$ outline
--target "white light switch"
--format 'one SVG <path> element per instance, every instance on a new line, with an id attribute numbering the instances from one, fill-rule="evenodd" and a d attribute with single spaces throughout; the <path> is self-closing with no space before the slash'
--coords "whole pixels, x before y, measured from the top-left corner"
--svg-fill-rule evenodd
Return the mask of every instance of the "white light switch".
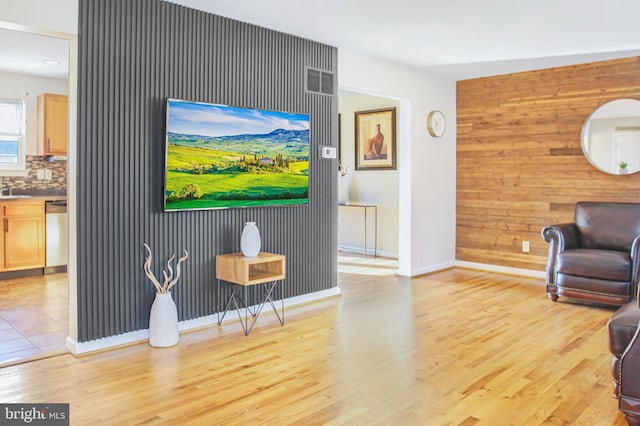
<path id="1" fill-rule="evenodd" d="M 44 180 L 45 178 L 45 170 L 43 169 L 38 169 L 37 172 L 37 180 Z"/>
<path id="2" fill-rule="evenodd" d="M 335 147 L 329 146 L 322 146 L 320 147 L 321 151 L 321 158 L 328 159 L 336 159 L 337 157 L 337 150 Z"/>
<path id="3" fill-rule="evenodd" d="M 52 170 L 48 169 L 45 169 L 44 172 L 44 176 L 45 180 L 51 180 L 52 178 Z"/>

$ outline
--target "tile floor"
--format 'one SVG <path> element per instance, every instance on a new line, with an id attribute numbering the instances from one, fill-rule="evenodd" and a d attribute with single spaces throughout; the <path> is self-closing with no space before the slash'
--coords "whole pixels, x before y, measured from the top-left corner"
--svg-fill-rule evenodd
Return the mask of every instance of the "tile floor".
<path id="1" fill-rule="evenodd" d="M 0 367 L 25 360 L 65 351 L 65 340 L 68 333 L 68 295 L 67 274 L 57 274 L 0 280 Z"/>

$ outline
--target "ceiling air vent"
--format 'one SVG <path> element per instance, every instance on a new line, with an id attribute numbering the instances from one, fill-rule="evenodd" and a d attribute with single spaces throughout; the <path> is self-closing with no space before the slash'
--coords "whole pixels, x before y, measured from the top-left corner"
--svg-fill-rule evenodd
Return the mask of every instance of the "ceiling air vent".
<path id="1" fill-rule="evenodd" d="M 306 73 L 305 86 L 307 92 L 329 95 L 334 95 L 334 76 L 332 73 L 317 69 L 306 67 Z"/>

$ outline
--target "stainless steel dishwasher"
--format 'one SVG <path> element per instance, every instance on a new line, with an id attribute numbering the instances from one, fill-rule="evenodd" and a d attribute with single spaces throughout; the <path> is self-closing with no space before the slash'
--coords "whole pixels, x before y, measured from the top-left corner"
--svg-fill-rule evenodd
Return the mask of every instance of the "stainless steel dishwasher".
<path id="1" fill-rule="evenodd" d="M 45 203 L 46 225 L 46 260 L 44 272 L 46 274 L 61 272 L 65 272 L 67 268 L 68 239 L 67 228 L 67 200 L 57 200 L 55 201 L 48 201 Z"/>

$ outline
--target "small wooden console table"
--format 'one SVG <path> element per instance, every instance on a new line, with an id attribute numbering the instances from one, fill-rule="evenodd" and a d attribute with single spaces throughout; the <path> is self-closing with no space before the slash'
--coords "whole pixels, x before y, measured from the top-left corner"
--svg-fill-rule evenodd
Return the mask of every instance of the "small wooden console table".
<path id="1" fill-rule="evenodd" d="M 257 257 L 249 258 L 240 253 L 221 254 L 216 256 L 216 277 L 218 281 L 217 294 L 217 300 L 220 301 L 221 285 L 223 281 L 232 287 L 232 292 L 224 304 L 224 309 L 218 309 L 218 325 L 220 325 L 230 307 L 235 308 L 245 335 L 250 333 L 265 304 L 269 302 L 280 323 L 284 326 L 284 302 L 282 288 L 280 292 L 281 312 L 276 308 L 274 297 L 274 290 L 278 281 L 285 279 L 285 255 L 262 252 Z M 262 301 L 253 308 L 247 305 L 247 288 L 256 285 L 262 285 Z M 249 312 L 254 318 L 249 326 Z M 244 320 L 241 312 L 244 307 Z"/>

